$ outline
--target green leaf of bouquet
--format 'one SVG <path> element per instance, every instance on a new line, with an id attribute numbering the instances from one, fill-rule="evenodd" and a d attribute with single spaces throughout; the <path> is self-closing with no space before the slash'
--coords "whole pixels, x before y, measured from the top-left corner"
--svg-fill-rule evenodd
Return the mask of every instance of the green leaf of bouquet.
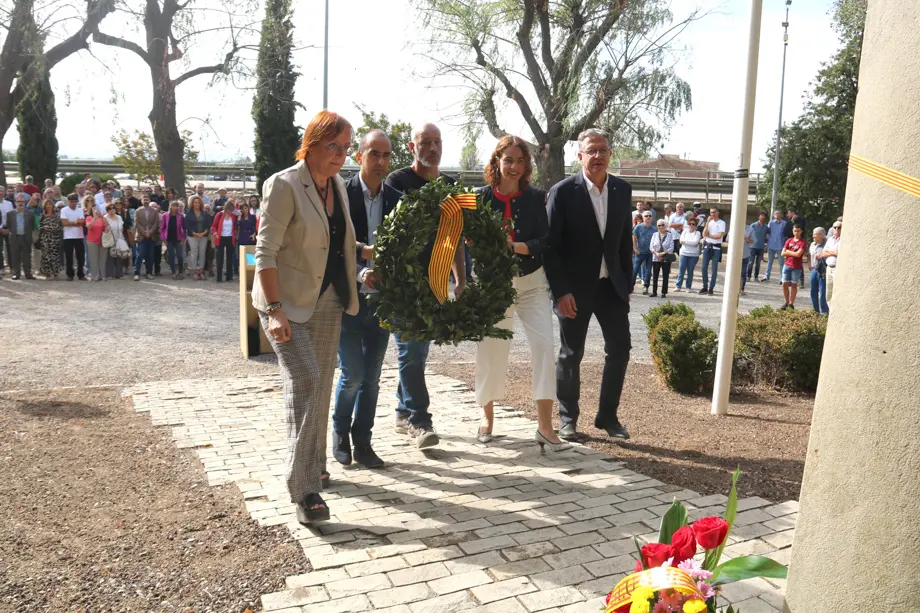
<path id="1" fill-rule="evenodd" d="M 646 567 L 643 558 L 642 554 L 641 547 L 636 536 L 633 537 L 633 538 L 636 549 L 638 553 L 638 560 L 642 570 L 646 570 Z"/>
<path id="2" fill-rule="evenodd" d="M 764 577 L 785 579 L 787 575 L 787 568 L 775 560 L 762 556 L 744 556 L 734 558 L 716 567 L 713 571 L 713 576 L 710 584 L 714 586 L 735 582 L 757 577 Z"/>
<path id="3" fill-rule="evenodd" d="M 730 491 L 726 505 L 725 520 L 728 525 L 728 531 L 725 538 L 720 546 L 713 550 L 707 552 L 704 562 L 704 568 L 712 573 L 714 568 L 718 565 L 734 524 L 737 515 L 738 499 L 736 486 L 740 475 L 740 467 L 733 473 Z"/>
<path id="4" fill-rule="evenodd" d="M 664 515 L 661 521 L 659 533 L 659 543 L 664 544 L 670 544 L 673 534 L 679 529 L 687 525 L 688 514 L 686 508 L 675 498 L 671 506 Z"/>

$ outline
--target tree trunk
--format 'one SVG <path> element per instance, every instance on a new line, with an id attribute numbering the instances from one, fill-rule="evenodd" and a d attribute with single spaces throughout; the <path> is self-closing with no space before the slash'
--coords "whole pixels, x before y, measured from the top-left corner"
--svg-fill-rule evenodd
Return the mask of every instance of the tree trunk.
<path id="1" fill-rule="evenodd" d="M 540 147 L 535 158 L 536 163 L 539 175 L 539 184 L 542 189 L 547 190 L 560 181 L 565 178 L 565 167 L 564 152 L 565 140 L 560 138 Z"/>
<path id="2" fill-rule="evenodd" d="M 0 186 L 5 188 L 7 184 L 5 165 L 3 158 L 2 152 L 3 140 L 6 133 L 9 128 L 4 119 L 0 117 Z M 5 194 L 5 189 L 3 193 Z"/>
<path id="3" fill-rule="evenodd" d="M 184 144 L 177 126 L 175 86 L 169 75 L 168 65 L 164 61 L 161 66 L 150 66 L 153 86 L 153 103 L 149 118 L 166 187 L 174 189 L 179 196 L 184 198 L 186 194 L 186 178 L 184 164 Z"/>

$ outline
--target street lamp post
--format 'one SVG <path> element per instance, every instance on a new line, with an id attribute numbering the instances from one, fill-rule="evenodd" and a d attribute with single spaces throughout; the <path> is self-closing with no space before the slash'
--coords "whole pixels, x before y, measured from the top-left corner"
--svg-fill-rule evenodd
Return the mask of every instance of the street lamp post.
<path id="1" fill-rule="evenodd" d="M 325 0 L 325 25 L 324 58 L 323 95 L 323 109 L 328 109 L 328 65 L 329 43 L 329 0 Z"/>
<path id="2" fill-rule="evenodd" d="M 792 0 L 786 0 L 786 19 L 782 24 L 784 28 L 784 45 L 781 84 L 778 127 L 776 134 L 776 138 L 773 173 L 773 182 L 771 206 L 771 220 L 777 209 L 778 189 L 781 148 L 781 137 L 784 95 L 784 87 L 786 63 L 788 44 L 789 8 L 791 4 Z"/>

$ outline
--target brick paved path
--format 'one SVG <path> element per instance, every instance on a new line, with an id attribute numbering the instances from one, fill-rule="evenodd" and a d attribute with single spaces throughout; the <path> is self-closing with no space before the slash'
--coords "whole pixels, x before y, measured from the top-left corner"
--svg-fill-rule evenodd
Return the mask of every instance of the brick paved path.
<path id="1" fill-rule="evenodd" d="M 316 530 L 298 525 L 284 485 L 285 432 L 279 377 L 267 376 L 144 384 L 128 391 L 138 412 L 148 412 L 154 426 L 169 426 L 179 448 L 195 448 L 212 485 L 236 483 L 253 518 L 263 525 L 286 524 L 300 543 L 314 571 L 286 578 L 287 590 L 262 596 L 264 610 L 281 613 L 344 613 L 370 611 L 392 613 L 446 613 L 468 609 L 474 613 L 597 613 L 607 592 L 634 566 L 632 537 L 655 539 L 660 517 L 675 496 L 691 508 L 691 520 L 723 511 L 725 496 L 703 496 L 642 476 L 607 455 L 579 445 L 564 453 L 541 455 L 532 439 L 536 424 L 510 408 L 496 407 L 496 438 L 487 446 L 474 440 L 479 416 L 472 392 L 453 378 L 428 374 L 432 411 L 442 442 L 438 449 L 422 452 L 392 429 L 397 371 L 388 368 L 382 375 L 374 448 L 388 465 L 379 471 L 342 467 L 329 457 L 333 484 L 325 494 L 333 519 Z M 760 498 L 741 499 L 732 542 L 725 555 L 765 554 L 787 565 L 798 504 L 794 501 L 776 505 Z M 726 587 L 723 595 L 747 613 L 780 611 L 784 581 L 755 579 Z"/>

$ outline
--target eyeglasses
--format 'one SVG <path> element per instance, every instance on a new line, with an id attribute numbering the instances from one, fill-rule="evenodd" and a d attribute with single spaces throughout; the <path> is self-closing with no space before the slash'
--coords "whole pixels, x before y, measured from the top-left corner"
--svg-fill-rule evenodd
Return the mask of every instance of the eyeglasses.
<path id="1" fill-rule="evenodd" d="M 351 155 L 352 151 L 350 146 L 347 145 L 343 146 L 338 145 L 337 143 L 332 142 L 325 146 L 328 153 L 332 155 L 338 154 L 341 155 Z"/>
<path id="2" fill-rule="evenodd" d="M 589 157 L 605 157 L 611 154 L 611 150 L 607 148 L 601 148 L 597 149 L 592 148 L 584 151 L 582 153 Z"/>

